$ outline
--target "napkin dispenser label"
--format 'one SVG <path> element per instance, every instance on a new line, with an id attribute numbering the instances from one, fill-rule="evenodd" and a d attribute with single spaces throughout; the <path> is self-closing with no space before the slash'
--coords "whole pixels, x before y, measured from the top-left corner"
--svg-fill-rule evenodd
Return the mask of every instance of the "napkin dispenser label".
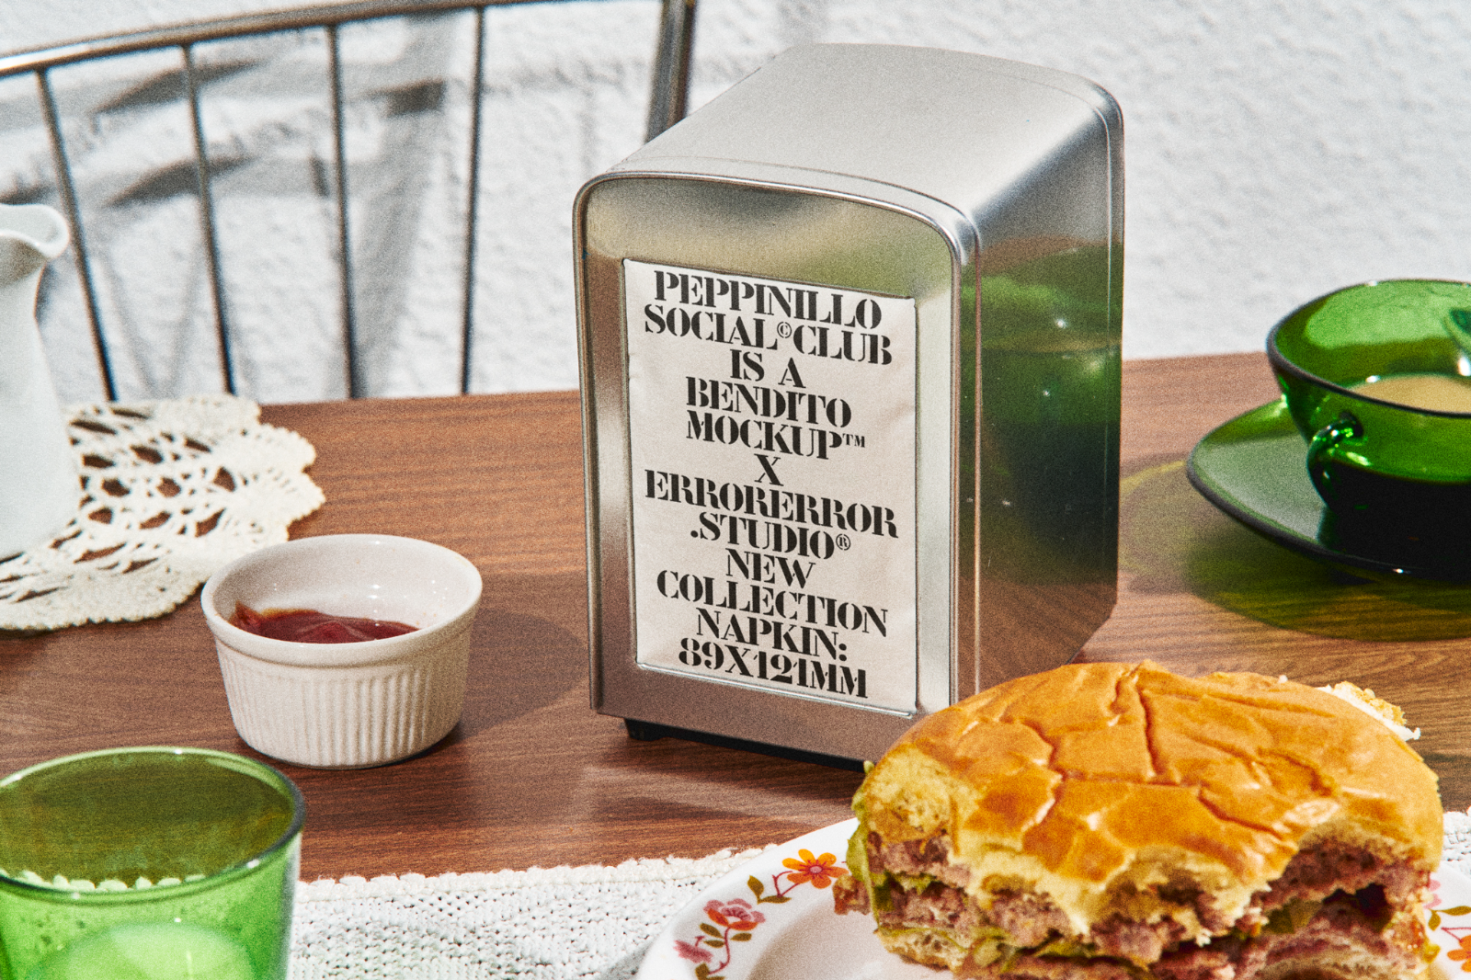
<path id="1" fill-rule="evenodd" d="M 647 668 L 766 690 L 910 713 L 917 704 L 915 660 L 914 390 L 914 299 L 627 260 L 624 265 L 630 467 L 634 480 L 631 557 L 637 663 Z"/>
<path id="2" fill-rule="evenodd" d="M 1121 119 L 1111 98 L 1091 83 L 1060 72 L 937 49 L 819 44 L 791 50 L 581 189 L 574 211 L 587 484 L 592 705 L 642 734 L 665 732 L 850 761 L 875 758 L 917 718 L 1000 681 L 1068 661 L 1112 610 L 1116 581 L 1122 221 Z"/>

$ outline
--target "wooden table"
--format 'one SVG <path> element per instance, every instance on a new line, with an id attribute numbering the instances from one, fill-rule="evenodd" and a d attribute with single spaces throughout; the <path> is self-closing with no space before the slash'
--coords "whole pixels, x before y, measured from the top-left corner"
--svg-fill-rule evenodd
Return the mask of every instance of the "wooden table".
<path id="1" fill-rule="evenodd" d="M 282 765 L 309 800 L 302 877 L 486 871 L 563 864 L 613 864 L 632 857 L 692 856 L 777 842 L 842 819 L 859 778 L 855 773 L 677 740 L 632 742 L 618 719 L 597 715 L 588 708 L 580 424 L 575 393 L 268 406 L 263 418 L 301 433 L 319 449 L 311 474 L 327 495 L 325 507 L 293 528 L 292 536 L 369 531 L 419 536 L 461 551 L 482 569 L 487 587 L 475 635 L 464 720 L 445 742 L 414 759 L 370 771 L 316 771 Z M 1079 656 L 1094 660 L 1153 659 L 1185 673 L 1245 668 L 1316 683 L 1350 679 L 1400 704 L 1426 735 L 1417 745 L 1440 774 L 1447 807 L 1471 805 L 1471 705 L 1458 671 L 1471 646 L 1471 588 L 1350 580 L 1259 538 L 1206 504 L 1185 482 L 1182 459 L 1207 430 L 1277 394 L 1261 354 L 1126 363 L 1125 369 L 1120 593 L 1116 613 Z M 145 623 L 98 625 L 0 641 L 0 773 L 69 752 L 126 744 L 193 744 L 252 754 L 233 731 L 210 636 L 195 599 L 170 615 Z"/>

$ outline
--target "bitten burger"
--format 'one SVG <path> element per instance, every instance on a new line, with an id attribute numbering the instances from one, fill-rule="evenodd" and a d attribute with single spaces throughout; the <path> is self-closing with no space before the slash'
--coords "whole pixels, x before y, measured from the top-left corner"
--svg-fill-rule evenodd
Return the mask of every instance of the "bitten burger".
<path id="1" fill-rule="evenodd" d="M 948 968 L 961 976 L 1019 980 L 1269 980 L 1291 977 L 1409 980 L 1425 972 L 1432 954 L 1421 920 L 1431 873 L 1439 863 L 1443 829 L 1435 776 L 1395 729 L 1397 708 L 1244 672 L 1186 679 L 1147 663 L 1072 665 L 1008 682 L 923 719 L 871 769 L 854 800 L 859 826 L 849 845 L 849 876 L 835 893 L 838 911 L 872 913 L 885 947 L 914 961 Z"/>

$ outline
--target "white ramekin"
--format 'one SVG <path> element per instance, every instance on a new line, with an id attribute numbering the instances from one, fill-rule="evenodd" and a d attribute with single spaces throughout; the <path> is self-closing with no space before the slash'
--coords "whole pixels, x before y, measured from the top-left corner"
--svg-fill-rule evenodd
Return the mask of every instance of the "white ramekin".
<path id="1" fill-rule="evenodd" d="M 483 586 L 476 566 L 452 550 L 421 540 L 372 533 L 300 538 L 254 552 L 217 571 L 204 585 L 200 602 L 214 637 L 233 722 L 243 741 L 261 753 L 294 764 L 323 768 L 354 768 L 381 765 L 411 756 L 440 740 L 458 723 L 463 707 L 471 629 Z M 418 629 L 399 636 L 353 643 L 305 643 L 272 639 L 240 629 L 228 621 L 239 602 L 253 609 L 312 609 L 330 614 L 404 622 Z"/>

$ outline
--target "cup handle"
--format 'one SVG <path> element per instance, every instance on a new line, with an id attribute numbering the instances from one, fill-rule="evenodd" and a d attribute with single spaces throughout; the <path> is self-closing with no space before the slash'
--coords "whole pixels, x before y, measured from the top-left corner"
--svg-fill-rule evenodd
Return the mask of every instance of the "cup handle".
<path id="1" fill-rule="evenodd" d="M 1307 453 L 1307 467 L 1314 486 L 1325 502 L 1332 506 L 1336 495 L 1332 470 L 1327 466 L 1337 458 L 1340 446 L 1351 445 L 1362 440 L 1364 432 L 1363 425 L 1355 415 L 1345 409 L 1337 418 L 1320 428 L 1310 441 Z"/>

